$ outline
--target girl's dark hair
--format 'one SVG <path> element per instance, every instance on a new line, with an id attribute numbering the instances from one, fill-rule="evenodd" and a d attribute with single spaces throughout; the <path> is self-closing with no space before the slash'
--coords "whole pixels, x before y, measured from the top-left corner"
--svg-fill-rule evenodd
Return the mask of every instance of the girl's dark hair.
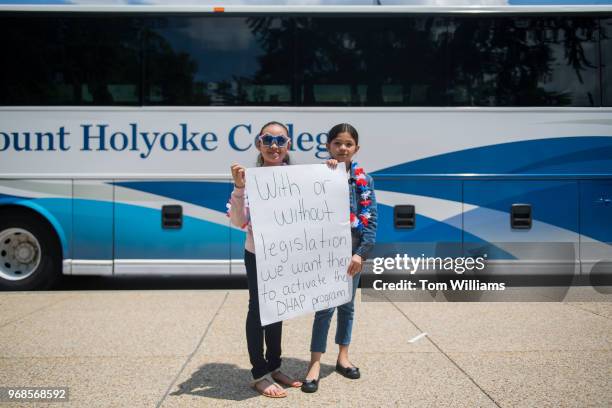
<path id="1" fill-rule="evenodd" d="M 359 141 L 358 131 L 351 125 L 347 123 L 342 123 L 336 125 L 332 127 L 328 133 L 327 143 L 331 143 L 339 134 L 344 132 L 349 133 L 354 140 L 357 145 Z"/>
<path id="2" fill-rule="evenodd" d="M 258 134 L 258 136 L 262 134 L 265 128 L 272 125 L 276 125 L 282 127 L 285 131 L 288 137 L 289 131 L 286 125 L 277 121 L 271 121 L 263 125 Z M 256 166 L 258 167 L 262 167 L 264 163 L 262 154 L 260 153 L 259 152 L 257 159 Z M 290 164 L 290 160 L 289 153 L 287 153 L 284 158 L 283 162 L 288 165 Z"/>

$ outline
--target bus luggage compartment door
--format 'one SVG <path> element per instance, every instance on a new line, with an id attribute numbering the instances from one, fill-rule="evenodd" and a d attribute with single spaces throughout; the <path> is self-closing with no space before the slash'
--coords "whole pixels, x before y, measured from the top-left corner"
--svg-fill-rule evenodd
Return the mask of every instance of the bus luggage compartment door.
<path id="1" fill-rule="evenodd" d="M 115 274 L 146 275 L 228 275 L 230 270 L 229 251 L 229 220 L 226 214 L 226 205 L 230 192 L 230 184 L 223 180 L 187 180 L 166 179 L 162 180 L 115 180 Z M 170 224 L 164 216 L 174 218 Z M 174 211 L 164 213 L 164 208 Z M 172 228 L 166 228 L 171 224 Z"/>
<path id="2" fill-rule="evenodd" d="M 598 280 L 604 275 L 612 276 L 612 180 L 582 180 L 580 184 L 580 246 L 581 270 L 583 275 L 593 275 L 592 279 Z"/>
<path id="3" fill-rule="evenodd" d="M 464 182 L 464 205 L 472 207 L 464 212 L 464 255 L 475 257 L 482 256 L 486 258 L 487 274 L 515 276 L 520 275 L 532 277 L 541 276 L 550 276 L 571 277 L 579 272 L 578 219 L 578 187 L 576 181 L 538 180 L 476 180 Z M 525 222 L 516 223 L 517 209 L 521 210 L 519 216 L 524 218 L 528 215 L 530 226 Z"/>
<path id="4" fill-rule="evenodd" d="M 74 218 L 73 229 L 73 248 L 72 275 L 112 275 L 113 271 L 113 187 L 112 180 L 75 180 L 73 186 L 73 214 Z"/>

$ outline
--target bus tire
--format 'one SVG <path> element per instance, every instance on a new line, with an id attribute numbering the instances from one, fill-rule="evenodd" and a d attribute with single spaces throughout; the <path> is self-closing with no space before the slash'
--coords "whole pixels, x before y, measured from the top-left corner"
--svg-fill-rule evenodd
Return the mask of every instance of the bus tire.
<path id="1" fill-rule="evenodd" d="M 19 212 L 3 213 L 0 219 L 0 290 L 42 290 L 49 289 L 61 274 L 61 264 L 62 260 L 60 244 L 51 226 L 31 215 Z"/>

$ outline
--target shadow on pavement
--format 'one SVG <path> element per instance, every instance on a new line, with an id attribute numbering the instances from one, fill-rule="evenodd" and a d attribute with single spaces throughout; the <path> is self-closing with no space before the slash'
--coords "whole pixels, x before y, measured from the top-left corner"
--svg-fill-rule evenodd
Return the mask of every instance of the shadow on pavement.
<path id="1" fill-rule="evenodd" d="M 174 290 L 186 289 L 184 290 L 199 289 L 247 289 L 247 283 L 246 276 L 230 276 L 221 275 L 215 276 L 180 277 L 174 276 L 134 277 L 75 276 L 62 276 L 51 290 L 69 291 L 74 290 Z"/>
<path id="2" fill-rule="evenodd" d="M 177 396 L 186 394 L 223 400 L 242 401 L 251 398 L 260 396 L 257 392 L 250 388 L 249 383 L 252 379 L 250 370 L 238 367 L 234 364 L 216 363 L 203 364 L 198 370 L 194 372 L 188 380 L 178 385 L 179 390 L 171 392 L 170 395 Z M 308 361 L 292 358 L 283 358 L 282 371 L 287 374 L 301 380 L 304 375 L 308 366 Z M 327 364 L 322 364 L 320 378 L 325 378 L 334 372 L 335 367 Z"/>

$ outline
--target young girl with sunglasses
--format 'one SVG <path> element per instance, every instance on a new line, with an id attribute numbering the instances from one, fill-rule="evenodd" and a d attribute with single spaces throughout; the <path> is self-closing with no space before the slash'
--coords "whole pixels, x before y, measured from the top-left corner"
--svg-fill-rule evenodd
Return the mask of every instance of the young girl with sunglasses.
<path id="1" fill-rule="evenodd" d="M 282 398 L 287 396 L 286 391 L 275 382 L 292 387 L 301 387 L 301 382 L 297 381 L 280 371 L 281 361 L 281 347 L 282 321 L 265 326 L 261 326 L 258 297 L 256 261 L 255 248 L 248 207 L 245 201 L 245 168 L 239 164 L 232 164 L 231 169 L 234 186 L 229 205 L 229 214 L 232 224 L 247 230 L 244 257 L 248 281 L 249 295 L 249 303 L 246 324 L 247 347 L 252 368 L 251 372 L 254 379 L 250 385 L 262 395 L 274 398 Z M 288 150 L 290 146 L 287 127 L 281 123 L 273 121 L 264 125 L 256 139 L 256 147 L 260 152 L 257 161 L 257 166 L 276 166 L 289 164 Z M 264 357 L 264 339 L 266 347 L 266 352 Z"/>
<path id="2" fill-rule="evenodd" d="M 326 146 L 331 158 L 326 164 L 334 169 L 340 163 L 346 170 L 349 184 L 350 200 L 350 213 L 352 244 L 352 257 L 347 272 L 353 283 L 353 291 L 351 300 L 347 303 L 338 307 L 337 327 L 335 341 L 340 346 L 336 364 L 336 371 L 347 378 L 354 379 L 360 378 L 360 370 L 349 361 L 348 351 L 351 337 L 354 314 L 354 300 L 357 287 L 359 283 L 362 265 L 375 243 L 377 220 L 376 203 L 372 178 L 352 160 L 354 155 L 359 151 L 358 136 L 357 130 L 348 123 L 335 125 L 328 133 L 328 140 Z M 317 391 L 320 371 L 320 362 L 322 354 L 326 351 L 327 335 L 335 307 L 316 312 L 313 324 L 311 344 L 311 360 L 306 378 L 302 385 L 302 391 L 311 393 Z"/>

